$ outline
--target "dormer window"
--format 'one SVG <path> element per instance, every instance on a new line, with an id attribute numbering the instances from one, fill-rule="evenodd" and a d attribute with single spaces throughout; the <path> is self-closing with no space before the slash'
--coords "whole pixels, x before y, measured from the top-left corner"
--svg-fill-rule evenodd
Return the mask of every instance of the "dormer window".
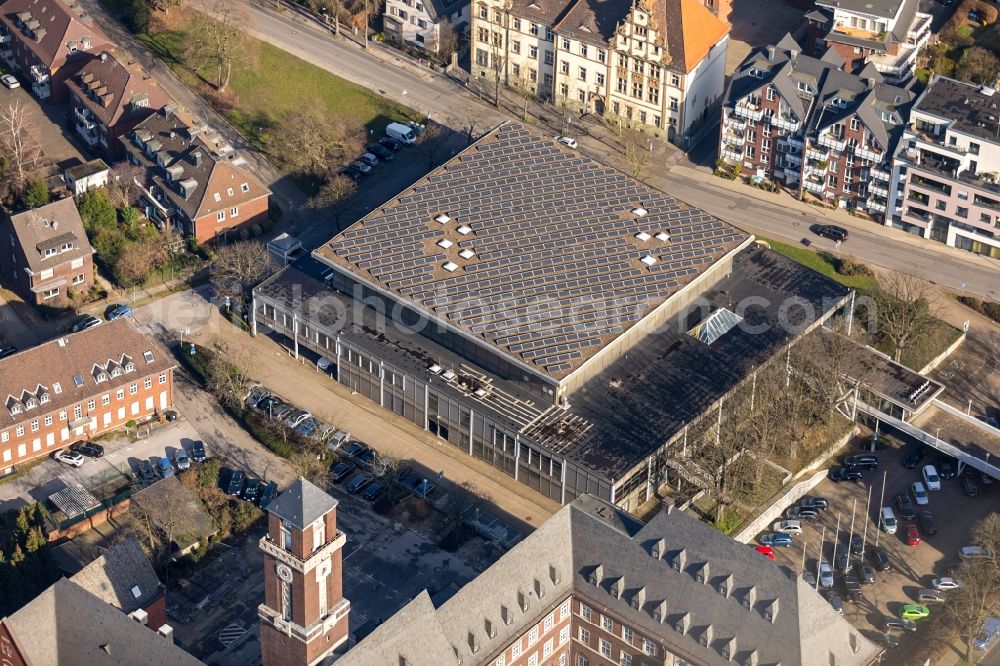
<path id="1" fill-rule="evenodd" d="M 22 407 L 19 403 L 15 402 L 9 405 L 9 410 L 12 415 L 19 415 L 22 411 Z"/>
<path id="2" fill-rule="evenodd" d="M 45 404 L 50 402 L 50 397 L 49 393 L 45 392 L 44 392 L 39 396 L 39 400 L 41 404 Z"/>
<path id="3" fill-rule="evenodd" d="M 112 372 L 110 373 L 112 377 L 118 377 L 122 375 L 123 373 L 122 369 L 120 367 L 116 367 L 110 371 Z"/>
<path id="4" fill-rule="evenodd" d="M 25 409 L 28 410 L 32 409 L 37 408 L 38 404 L 37 399 L 32 397 L 28 399 L 25 403 Z"/>
<path id="5" fill-rule="evenodd" d="M 134 362 L 130 361 L 129 361 L 125 364 L 124 369 L 125 373 L 130 373 L 134 371 L 135 371 L 135 366 Z"/>
<path id="6" fill-rule="evenodd" d="M 90 49 L 92 45 L 92 42 L 90 37 L 86 37 L 82 38 L 82 45 L 84 49 Z"/>

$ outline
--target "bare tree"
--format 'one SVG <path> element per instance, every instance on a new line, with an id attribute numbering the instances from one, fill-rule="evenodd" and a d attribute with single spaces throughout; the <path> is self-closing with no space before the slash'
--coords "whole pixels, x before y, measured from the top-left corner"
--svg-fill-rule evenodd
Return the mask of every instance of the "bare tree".
<path id="1" fill-rule="evenodd" d="M 444 148 L 443 143 L 443 135 L 440 124 L 428 121 L 425 126 L 418 139 L 417 148 L 425 160 L 427 168 L 430 169 L 436 166 L 440 160 Z"/>
<path id="2" fill-rule="evenodd" d="M 311 208 L 331 208 L 331 217 L 338 222 L 343 211 L 342 202 L 353 194 L 357 188 L 356 182 L 343 174 L 335 174 L 328 177 L 315 196 L 311 197 L 310 204 Z"/>
<path id="3" fill-rule="evenodd" d="M 116 208 L 122 208 L 130 206 L 135 202 L 139 194 L 139 186 L 136 182 L 142 180 L 145 171 L 141 167 L 125 160 L 115 164 L 110 170 L 107 188 L 109 197 Z"/>
<path id="4" fill-rule="evenodd" d="M 640 180 L 645 176 L 651 160 L 651 141 L 645 134 L 630 128 L 623 133 L 624 147 L 623 152 L 629 174 L 633 177 Z"/>
<path id="5" fill-rule="evenodd" d="M 960 568 L 958 574 L 965 586 L 950 592 L 946 603 L 941 605 L 942 612 L 947 621 L 963 639 L 966 663 L 974 663 L 974 641 L 987 619 L 1000 610 L 1000 576 L 993 563 L 986 561 L 966 561 Z"/>
<path id="6" fill-rule="evenodd" d="M 493 69 L 494 81 L 494 98 L 493 103 L 495 108 L 499 108 L 500 104 L 500 93 L 501 83 L 506 81 L 507 73 L 507 58 L 506 53 L 500 42 L 501 37 L 500 33 L 493 32 L 491 39 L 491 64 Z"/>
<path id="7" fill-rule="evenodd" d="M 252 359 L 247 351 L 240 349 L 231 349 L 223 343 L 215 341 L 213 345 L 214 352 L 211 357 L 208 368 L 208 389 L 221 403 L 233 407 L 241 406 L 250 389 L 251 378 Z"/>
<path id="8" fill-rule="evenodd" d="M 42 153 L 39 144 L 32 131 L 33 127 L 27 108 L 18 101 L 14 101 L 4 109 L 0 110 L 0 146 L 4 155 L 12 189 L 18 193 L 25 187 L 38 169 Z"/>
<path id="9" fill-rule="evenodd" d="M 188 59 L 199 67 L 211 69 L 214 73 L 213 84 L 218 91 L 224 91 L 228 87 L 233 71 L 247 66 L 249 61 L 248 43 L 243 28 L 249 21 L 249 14 L 240 6 L 229 0 L 206 0 L 204 8 L 206 12 L 191 12 L 191 28 L 188 33 Z"/>
<path id="10" fill-rule="evenodd" d="M 895 272 L 890 272 L 878 278 L 876 286 L 871 292 L 871 297 L 876 308 L 875 319 L 879 328 L 876 334 L 880 336 L 884 335 L 891 342 L 893 349 L 892 356 L 898 363 L 904 351 L 912 341 L 930 330 L 938 322 L 932 309 L 934 298 L 930 284 L 921 278 L 911 274 Z"/>
<path id="11" fill-rule="evenodd" d="M 522 120 L 528 122 L 528 108 L 530 100 L 535 98 L 535 93 L 532 89 L 532 83 L 526 74 L 524 70 L 520 70 L 515 76 L 512 82 L 514 88 L 523 101 L 522 114 Z"/>
<path id="12" fill-rule="evenodd" d="M 449 63 L 452 56 L 458 49 L 458 38 L 453 26 L 450 21 L 445 21 L 440 27 L 435 46 L 438 55 L 445 63 Z"/>
<path id="13" fill-rule="evenodd" d="M 247 304 L 248 295 L 253 287 L 273 272 L 276 268 L 275 260 L 263 244 L 253 241 L 242 241 L 221 246 L 217 250 L 211 268 L 211 282 L 216 294 L 230 298 L 239 311 L 243 311 Z"/>
<path id="14" fill-rule="evenodd" d="M 316 452 L 309 450 L 305 450 L 296 453 L 289 459 L 289 463 L 293 470 L 296 474 L 305 478 L 315 485 L 321 488 L 327 488 L 330 482 L 329 475 L 329 466 Z"/>
<path id="15" fill-rule="evenodd" d="M 467 145 L 471 145 L 478 137 L 476 130 L 481 120 L 480 111 L 467 103 L 463 108 L 462 113 L 461 128 L 466 137 Z"/>
<path id="16" fill-rule="evenodd" d="M 281 154 L 290 168 L 318 177 L 327 172 L 331 165 L 341 162 L 361 149 L 365 135 L 362 128 L 353 126 L 341 117 L 335 117 L 311 105 L 299 105 L 296 109 L 285 115 L 268 140 L 272 151 Z"/>

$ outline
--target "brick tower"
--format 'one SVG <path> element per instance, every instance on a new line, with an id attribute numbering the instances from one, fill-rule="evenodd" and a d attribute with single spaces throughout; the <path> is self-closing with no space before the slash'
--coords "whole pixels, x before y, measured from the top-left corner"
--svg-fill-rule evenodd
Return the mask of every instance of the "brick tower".
<path id="1" fill-rule="evenodd" d="M 347 639 L 350 602 L 342 596 L 342 549 L 347 537 L 336 528 L 336 499 L 301 477 L 268 505 L 268 533 L 258 544 L 264 554 L 265 580 L 265 602 L 258 607 L 262 656 L 262 666 L 313 666 Z"/>

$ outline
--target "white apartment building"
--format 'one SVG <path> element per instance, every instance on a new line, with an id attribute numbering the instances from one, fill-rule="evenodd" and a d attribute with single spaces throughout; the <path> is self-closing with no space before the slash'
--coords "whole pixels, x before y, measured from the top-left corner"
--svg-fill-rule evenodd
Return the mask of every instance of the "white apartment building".
<path id="1" fill-rule="evenodd" d="M 439 51 L 441 35 L 447 30 L 451 29 L 457 33 L 469 22 L 470 4 L 464 0 L 386 0 L 386 8 L 383 18 L 385 34 L 395 41 L 434 53 Z"/>
<path id="2" fill-rule="evenodd" d="M 678 142 L 703 120 L 723 94 L 729 26 L 699 0 L 505 0 L 477 0 L 472 15 L 473 76 L 492 82 L 497 75 L 510 87 L 522 88 L 569 111 L 597 114 Z"/>

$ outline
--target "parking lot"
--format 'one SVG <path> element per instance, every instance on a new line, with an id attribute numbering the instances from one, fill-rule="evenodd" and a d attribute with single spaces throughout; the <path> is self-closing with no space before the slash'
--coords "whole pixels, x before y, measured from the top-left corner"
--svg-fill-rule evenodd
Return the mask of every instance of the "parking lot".
<path id="1" fill-rule="evenodd" d="M 931 579 L 949 575 L 949 566 L 958 561 L 958 549 L 967 544 L 972 528 L 987 515 L 996 510 L 1000 483 L 996 483 L 975 497 L 966 497 L 958 478 L 942 481 L 942 490 L 929 492 L 929 505 L 913 507 L 918 511 L 930 509 L 935 519 L 938 532 L 932 536 L 921 533 L 919 546 L 909 546 L 906 542 L 907 526 L 915 522 L 900 519 L 893 497 L 898 493 L 908 493 L 912 483 L 920 479 L 920 465 L 937 462 L 937 453 L 931 450 L 916 469 L 906 470 L 899 461 L 914 449 L 912 445 L 876 451 L 880 466 L 876 470 L 866 471 L 860 482 L 823 480 L 810 495 L 827 498 L 830 508 L 821 512 L 817 520 L 803 522 L 803 534 L 795 537 L 792 547 L 775 549 L 776 561 L 797 570 L 801 568 L 804 548 L 807 570 L 815 574 L 822 533 L 825 527 L 824 558 L 833 565 L 835 543 L 847 543 L 851 533 L 852 510 L 856 507 L 853 531 L 866 539 L 866 560 L 871 563 L 870 553 L 875 542 L 887 551 L 892 569 L 886 572 L 875 571 L 875 584 L 863 585 L 864 601 L 855 604 L 848 602 L 842 573 L 835 573 L 835 589 L 844 601 L 844 616 L 868 637 L 875 639 L 882 633 L 881 621 L 884 616 L 897 616 L 903 604 L 916 603 L 918 589 L 931 587 Z M 892 663 L 921 663 L 925 657 L 917 658 L 921 646 L 926 651 L 926 629 L 919 627 L 915 634 L 897 635 L 901 644 L 890 653 Z M 877 529 L 880 507 L 892 505 L 900 527 L 894 536 Z M 885 481 L 884 501 L 880 504 L 883 477 Z M 865 512 L 870 490 L 871 494 L 870 511 Z M 837 536 L 838 515 L 840 520 L 839 540 Z M 935 610 L 934 604 L 928 604 L 932 615 Z M 859 452 L 845 449 L 845 455 Z"/>

